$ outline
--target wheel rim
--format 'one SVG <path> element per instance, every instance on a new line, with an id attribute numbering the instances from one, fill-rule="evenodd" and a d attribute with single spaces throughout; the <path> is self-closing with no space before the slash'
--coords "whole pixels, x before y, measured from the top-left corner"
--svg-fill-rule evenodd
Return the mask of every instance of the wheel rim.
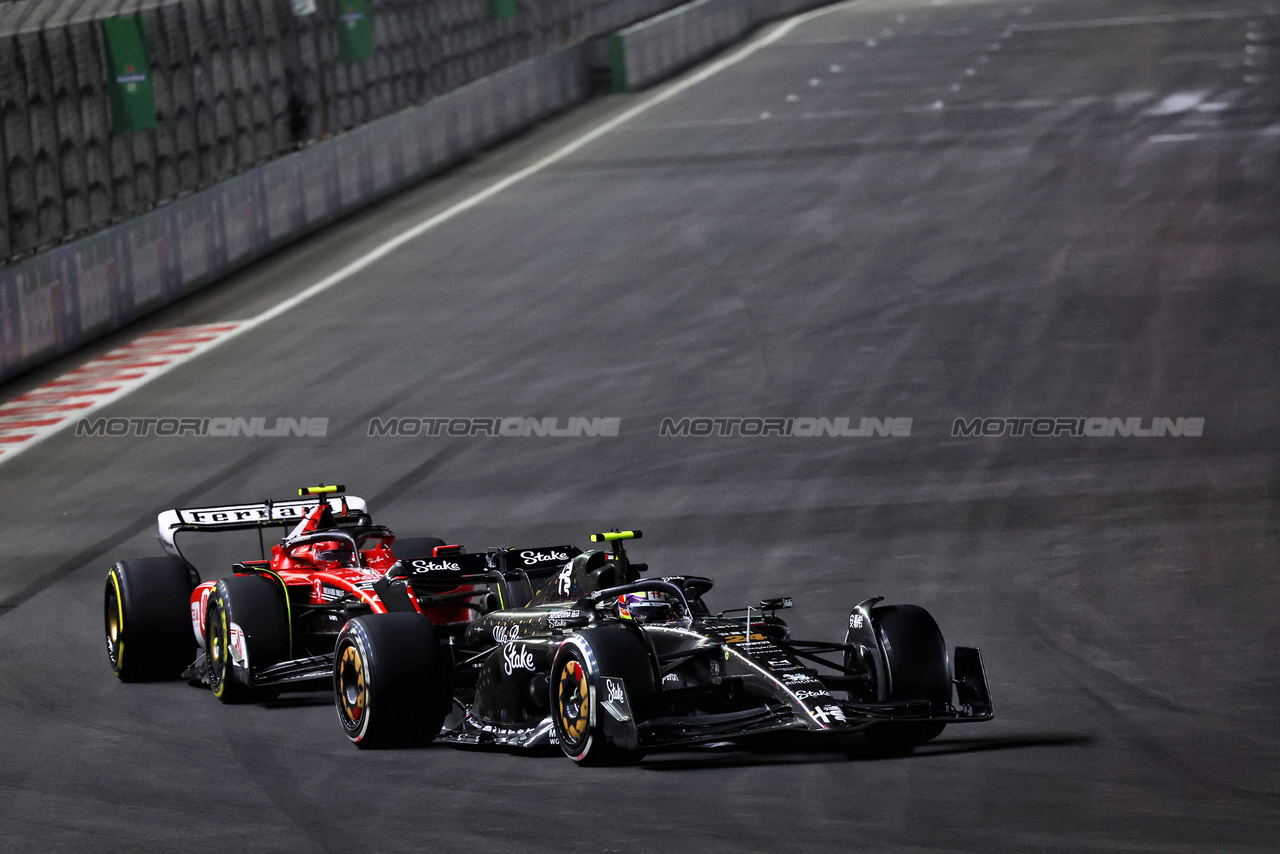
<path id="1" fill-rule="evenodd" d="M 122 610 L 120 600 L 115 588 L 114 578 L 107 584 L 104 602 L 104 616 L 106 640 L 109 658 L 113 668 L 119 671 L 121 642 L 123 631 L 121 615 Z"/>
<path id="2" fill-rule="evenodd" d="M 225 684 L 227 665 L 226 657 L 227 645 L 225 620 L 221 609 L 216 604 L 209 609 L 208 616 L 208 654 L 210 685 L 215 694 L 221 696 Z"/>
<path id="3" fill-rule="evenodd" d="M 589 726 L 589 688 L 586 671 L 576 659 L 571 657 L 561 667 L 558 680 L 558 689 L 557 717 L 562 735 L 573 745 L 580 745 L 586 738 Z"/>
<path id="4" fill-rule="evenodd" d="M 363 661 L 354 644 L 347 643 L 341 651 L 340 657 L 338 693 L 339 699 L 339 707 L 344 727 L 350 732 L 358 731 L 366 718 L 367 704 L 367 691 Z"/>

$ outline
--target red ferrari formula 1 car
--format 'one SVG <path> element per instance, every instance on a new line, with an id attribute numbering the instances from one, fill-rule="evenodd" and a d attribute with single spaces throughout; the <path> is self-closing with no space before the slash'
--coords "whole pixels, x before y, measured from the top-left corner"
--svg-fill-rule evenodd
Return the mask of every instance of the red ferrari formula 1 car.
<path id="1" fill-rule="evenodd" d="M 346 494 L 341 485 L 300 489 L 301 499 L 165 511 L 158 515 L 159 538 L 168 556 L 120 560 L 107 572 L 104 611 L 107 650 L 114 673 L 125 682 L 185 677 L 194 685 L 208 685 L 222 702 L 268 700 L 283 691 L 330 687 L 338 631 L 354 616 L 409 610 L 425 615 L 442 635 L 464 630 L 478 607 L 504 607 L 507 603 L 476 604 L 477 592 L 470 584 L 422 597 L 393 569 L 405 561 L 428 561 L 443 568 L 462 548 L 431 537 L 397 539 L 390 529 L 373 524 L 363 500 Z M 289 532 L 260 559 L 235 563 L 233 576 L 204 582 L 175 542 L 178 533 L 262 530 L 284 528 Z M 517 563 L 526 569 L 558 568 L 579 551 L 562 546 L 536 549 L 492 549 L 488 554 L 497 570 Z"/>

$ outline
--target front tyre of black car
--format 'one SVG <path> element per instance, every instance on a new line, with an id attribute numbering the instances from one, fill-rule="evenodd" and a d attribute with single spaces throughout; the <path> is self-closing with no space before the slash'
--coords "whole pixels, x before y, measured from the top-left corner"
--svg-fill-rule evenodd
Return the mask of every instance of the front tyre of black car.
<path id="1" fill-rule="evenodd" d="M 122 560 L 113 565 L 107 575 L 104 593 L 104 625 L 106 645 L 110 663 L 116 676 L 125 682 L 179 678 L 195 656 L 196 642 L 191 623 L 189 603 L 194 584 L 191 568 L 182 560 L 171 557 Z"/>
<path id="2" fill-rule="evenodd" d="M 437 736 L 452 706 L 452 668 L 448 650 L 439 645 L 434 628 L 428 617 L 417 613 L 397 612 L 359 617 L 349 621 L 339 634 L 335 650 L 334 671 L 335 700 L 340 721 L 347 738 L 359 748 L 369 749 L 425 746 Z"/>
<path id="3" fill-rule="evenodd" d="M 871 612 L 872 623 L 883 650 L 888 671 L 888 701 L 922 701 L 941 706 L 950 703 L 952 695 L 951 667 L 945 640 L 936 622 L 926 609 L 913 605 L 898 605 L 873 608 Z M 944 722 L 905 722 L 878 724 L 864 731 L 865 738 L 876 748 L 888 751 L 905 751 L 936 738 L 945 728 Z"/>
<path id="4" fill-rule="evenodd" d="M 596 634 L 590 639 L 579 637 L 563 644 L 554 659 L 550 684 L 552 719 L 562 752 L 581 766 L 620 766 L 634 764 L 643 758 L 644 752 L 631 745 L 619 744 L 608 736 L 601 699 L 604 689 L 603 675 L 624 676 L 633 710 L 652 693 L 648 657 L 642 642 L 629 632 L 612 631 Z"/>
<path id="5" fill-rule="evenodd" d="M 251 683 L 250 668 L 257 670 L 287 660 L 289 647 L 289 628 L 283 590 L 276 580 L 262 576 L 232 576 L 218 581 L 209 598 L 206 613 L 205 644 L 209 684 L 214 696 L 225 703 L 263 702 L 278 697 L 279 689 L 261 689 Z M 237 661 L 235 646 L 242 643 L 247 661 Z"/>

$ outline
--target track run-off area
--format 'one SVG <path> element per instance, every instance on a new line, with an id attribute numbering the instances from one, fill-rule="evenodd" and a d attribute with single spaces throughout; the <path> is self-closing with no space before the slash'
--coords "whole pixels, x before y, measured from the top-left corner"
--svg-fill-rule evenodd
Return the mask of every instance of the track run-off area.
<path id="1" fill-rule="evenodd" d="M 250 268 L 83 353 L 0 389 L 0 550 L 0 706 L 8 725 L 0 760 L 0 850 L 516 851 L 1273 851 L 1280 836 L 1280 580 L 1280 396 L 1273 376 L 1280 361 L 1280 4 L 1267 0 L 865 1 L 774 25 L 662 88 L 602 98 Z M 630 553 L 657 573 L 713 576 L 713 609 L 791 595 L 796 636 L 840 640 L 852 605 L 873 594 L 929 608 L 951 644 L 982 647 L 997 719 L 950 729 L 911 756 L 885 757 L 861 749 L 721 748 L 654 754 L 632 769 L 579 769 L 563 757 L 462 750 L 358 751 L 345 740 L 327 693 L 288 694 L 270 704 L 230 707 L 181 682 L 123 685 L 110 674 L 102 633 L 102 579 L 113 560 L 159 554 L 154 519 L 162 509 L 281 498 L 316 482 L 343 483 L 395 532 L 481 546 L 580 543 L 606 527 L 643 528 Z M 206 579 L 258 551 L 251 533 L 192 549 Z M 121 436 L 76 429 L 81 414 L 131 425 Z M 707 435 L 663 435 L 683 420 L 714 425 Z M 234 429 L 161 431 L 182 419 Z"/>

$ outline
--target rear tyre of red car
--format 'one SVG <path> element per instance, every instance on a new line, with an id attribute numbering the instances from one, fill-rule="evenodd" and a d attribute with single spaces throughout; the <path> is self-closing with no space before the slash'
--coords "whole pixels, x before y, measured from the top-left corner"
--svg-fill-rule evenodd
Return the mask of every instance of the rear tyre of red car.
<path id="1" fill-rule="evenodd" d="M 645 755 L 635 741 L 636 710 L 644 707 L 653 693 L 654 678 L 645 644 L 634 632 L 610 627 L 602 631 L 583 633 L 567 640 L 554 657 L 550 681 L 552 718 L 558 740 L 563 752 L 581 766 L 614 766 L 634 764 Z M 623 721 L 605 707 L 610 693 L 610 681 L 615 689 L 622 685 L 626 702 L 614 700 L 613 709 L 629 714 L 629 720 Z"/>
<path id="2" fill-rule="evenodd" d="M 224 703 L 260 702 L 274 698 L 279 690 L 254 686 L 253 673 L 288 659 L 290 639 L 287 611 L 281 586 L 273 579 L 261 576 L 234 576 L 218 581 L 208 600 L 206 615 L 205 644 L 210 688 L 215 696 Z"/>
<path id="3" fill-rule="evenodd" d="M 887 699 L 892 702 L 921 701 L 939 705 L 949 704 L 952 697 L 952 680 L 950 662 L 945 641 L 939 627 L 926 609 L 914 605 L 899 605 L 873 608 L 871 612 L 872 623 L 884 653 L 888 671 L 889 690 Z M 864 731 L 868 741 L 875 746 L 887 750 L 906 750 L 937 737 L 946 726 L 943 722 L 879 724 Z"/>
<path id="4" fill-rule="evenodd" d="M 171 557 L 121 560 L 108 571 L 104 593 L 104 623 L 107 651 L 113 671 L 123 682 L 177 679 L 195 657 L 196 643 L 192 629 L 189 601 L 196 582 L 191 569 L 183 560 Z"/>
<path id="5" fill-rule="evenodd" d="M 419 613 L 395 612 L 362 616 L 349 621 L 340 632 L 335 650 L 334 683 L 337 712 L 348 739 L 358 747 L 366 749 L 425 746 L 437 736 L 452 705 L 452 661 L 449 651 L 439 644 L 431 619 Z"/>

